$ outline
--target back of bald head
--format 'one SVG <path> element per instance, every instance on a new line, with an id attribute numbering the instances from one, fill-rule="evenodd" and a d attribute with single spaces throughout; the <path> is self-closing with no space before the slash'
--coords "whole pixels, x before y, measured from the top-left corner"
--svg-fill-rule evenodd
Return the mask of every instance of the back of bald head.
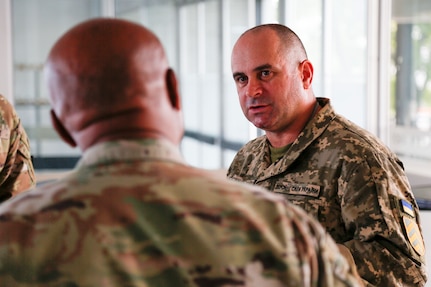
<path id="1" fill-rule="evenodd" d="M 60 118 L 69 116 L 77 111 L 90 110 L 96 109 L 101 112 L 121 109 L 132 97 L 147 97 L 155 93 L 154 89 L 163 88 L 166 72 L 169 68 L 163 47 L 158 39 L 151 31 L 140 25 L 123 20 L 110 18 L 100 18 L 84 22 L 74 27 L 64 34 L 55 44 L 49 54 L 46 64 L 46 71 L 53 109 Z"/>

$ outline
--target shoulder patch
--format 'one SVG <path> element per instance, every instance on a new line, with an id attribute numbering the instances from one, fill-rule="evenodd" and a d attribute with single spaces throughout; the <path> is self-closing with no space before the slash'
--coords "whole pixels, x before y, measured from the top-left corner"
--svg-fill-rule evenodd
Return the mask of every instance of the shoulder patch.
<path id="1" fill-rule="evenodd" d="M 424 256 L 425 254 L 425 249 L 422 236 L 420 232 L 419 228 L 415 220 L 410 218 L 406 216 L 403 216 L 403 221 L 405 230 L 409 241 L 413 248 L 420 256 Z"/>
<path id="2" fill-rule="evenodd" d="M 415 211 L 411 203 L 406 200 L 401 199 L 399 203 L 400 210 L 400 214 L 402 218 L 403 225 L 405 232 L 410 244 L 418 255 L 423 256 L 425 255 L 425 248 L 423 239 L 418 225 L 416 219 Z"/>

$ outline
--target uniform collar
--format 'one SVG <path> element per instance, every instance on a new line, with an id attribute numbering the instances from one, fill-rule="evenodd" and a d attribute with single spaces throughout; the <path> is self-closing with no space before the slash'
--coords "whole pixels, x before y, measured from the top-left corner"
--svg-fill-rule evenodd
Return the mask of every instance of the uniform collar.
<path id="1" fill-rule="evenodd" d="M 123 140 L 106 142 L 95 145 L 86 150 L 83 154 L 77 165 L 78 167 L 82 166 L 101 165 L 117 162 L 121 162 L 145 160 L 151 160 L 172 161 L 181 163 L 185 163 L 178 147 L 166 140 L 154 139 L 140 139 L 138 140 Z"/>

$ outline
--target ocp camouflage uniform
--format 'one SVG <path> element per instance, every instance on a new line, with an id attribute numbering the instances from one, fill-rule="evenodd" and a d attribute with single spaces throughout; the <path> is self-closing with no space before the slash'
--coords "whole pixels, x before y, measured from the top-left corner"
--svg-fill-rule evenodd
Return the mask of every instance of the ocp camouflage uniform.
<path id="1" fill-rule="evenodd" d="M 204 287 L 231 286 L 280 287 L 285 286 L 358 286 L 362 285 L 342 255 L 338 253 L 336 244 L 317 222 L 300 209 L 288 203 L 281 197 L 269 193 L 259 187 L 228 180 L 222 175 L 193 168 L 184 163 L 177 148 L 167 142 L 155 140 L 134 140 L 99 144 L 86 151 L 75 169 L 63 179 L 46 183 L 32 191 L 23 193 L 0 205 L 0 286 L 123 286 L 163 286 L 167 287 L 198 286 Z"/>
<path id="2" fill-rule="evenodd" d="M 357 265 L 358 271 L 367 286 L 423 286 L 427 279 L 424 257 L 425 251 L 420 226 L 419 211 L 401 162 L 393 153 L 373 136 L 334 112 L 327 98 L 317 98 L 323 108 L 308 124 L 281 159 L 271 164 L 269 144 L 265 136 L 258 137 L 245 145 L 237 154 L 228 171 L 228 177 L 261 186 L 281 195 L 316 217 L 337 242 L 346 246 L 351 252 Z"/>
<path id="3" fill-rule="evenodd" d="M 34 186 L 35 184 L 35 179 L 34 170 L 31 157 L 29 141 L 27 135 L 13 106 L 9 103 L 7 99 L 0 95 L 0 202 L 1 202 L 13 196 Z"/>

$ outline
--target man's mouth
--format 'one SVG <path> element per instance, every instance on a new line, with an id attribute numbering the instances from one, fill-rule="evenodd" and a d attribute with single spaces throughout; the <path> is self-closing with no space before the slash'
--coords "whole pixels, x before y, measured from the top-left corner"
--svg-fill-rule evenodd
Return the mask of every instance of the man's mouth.
<path id="1" fill-rule="evenodd" d="M 259 105 L 255 105 L 249 106 L 249 110 L 253 112 L 257 112 L 262 111 L 268 107 L 270 105 L 262 104 L 257 104 Z"/>

